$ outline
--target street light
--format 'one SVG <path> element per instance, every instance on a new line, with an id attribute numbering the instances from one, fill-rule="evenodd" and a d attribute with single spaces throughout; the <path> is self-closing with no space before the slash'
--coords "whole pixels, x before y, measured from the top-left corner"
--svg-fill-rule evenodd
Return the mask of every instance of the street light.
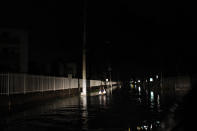
<path id="1" fill-rule="evenodd" d="M 157 80 L 159 78 L 157 74 L 156 77 Z"/>

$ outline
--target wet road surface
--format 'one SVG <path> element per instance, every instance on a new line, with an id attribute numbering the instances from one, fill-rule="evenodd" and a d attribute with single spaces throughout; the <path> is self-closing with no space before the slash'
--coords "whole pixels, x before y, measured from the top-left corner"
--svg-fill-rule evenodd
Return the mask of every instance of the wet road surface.
<path id="1" fill-rule="evenodd" d="M 158 95 L 153 96 L 154 92 L 150 92 L 148 97 L 145 95 L 140 94 L 140 92 L 135 92 L 131 90 L 118 89 L 113 92 L 113 95 L 109 94 L 100 96 L 99 95 L 84 97 L 80 96 L 76 96 L 68 98 L 63 98 L 46 102 L 41 105 L 33 107 L 17 112 L 10 113 L 1 117 L 1 130 L 9 131 L 16 130 L 40 131 L 51 130 L 63 130 L 70 131 L 79 130 L 102 131 L 104 130 L 109 131 L 109 130 L 116 131 L 150 130 L 154 130 L 160 127 L 160 123 L 162 116 L 163 109 L 160 100 L 160 96 Z"/>

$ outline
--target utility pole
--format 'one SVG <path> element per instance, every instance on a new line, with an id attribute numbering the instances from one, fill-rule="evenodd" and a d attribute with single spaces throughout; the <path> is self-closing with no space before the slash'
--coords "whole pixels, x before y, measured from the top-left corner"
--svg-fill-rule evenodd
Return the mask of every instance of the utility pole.
<path id="1" fill-rule="evenodd" d="M 112 93 L 112 89 L 111 76 L 111 70 L 110 72 L 110 81 L 111 91 L 111 95 Z"/>
<path id="2" fill-rule="evenodd" d="M 82 60 L 82 95 L 86 95 L 86 90 L 87 92 L 86 85 L 86 53 L 85 49 L 83 49 Z"/>
<path id="3" fill-rule="evenodd" d="M 110 74 L 109 73 L 110 77 L 110 81 L 111 91 L 111 95 L 112 93 L 112 89 L 111 76 L 111 69 L 112 71 L 111 66 L 109 66 L 108 70 Z"/>
<path id="4" fill-rule="evenodd" d="M 80 94 L 85 96 L 87 92 L 86 85 L 86 41 L 87 43 L 86 36 L 87 31 L 86 27 L 87 29 L 86 25 L 87 26 L 86 24 L 87 20 L 86 22 L 87 16 L 87 0 L 84 0 L 84 14 L 83 29 L 83 45 L 82 49 L 83 47 L 82 52 L 82 91 L 83 92 Z"/>

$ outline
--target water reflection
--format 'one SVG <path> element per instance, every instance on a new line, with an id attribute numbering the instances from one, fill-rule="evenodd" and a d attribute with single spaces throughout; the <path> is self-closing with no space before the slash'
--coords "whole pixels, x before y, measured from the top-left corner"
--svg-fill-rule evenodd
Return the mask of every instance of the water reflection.
<path id="1" fill-rule="evenodd" d="M 99 95 L 99 104 L 105 106 L 106 106 L 106 95 Z"/>
<path id="2" fill-rule="evenodd" d="M 154 102 L 154 92 L 152 90 L 150 93 L 150 101 L 153 102 Z"/>
<path id="3" fill-rule="evenodd" d="M 160 95 L 158 93 L 157 98 L 157 104 L 160 105 Z"/>
<path id="4" fill-rule="evenodd" d="M 6 125 L 10 128 L 4 130 L 37 130 L 35 129 L 46 130 L 51 129 L 53 126 L 53 129 L 74 130 L 106 130 L 127 130 L 131 131 L 136 130 L 152 130 L 160 126 L 160 119 L 157 118 L 158 114 L 157 110 L 160 109 L 160 93 L 146 89 L 142 85 L 136 88 L 137 92 L 124 92 L 122 88 L 119 92 L 114 91 L 113 96 L 109 95 L 101 95 L 86 97 L 82 96 L 72 97 L 64 99 L 59 99 L 46 103 L 41 106 L 24 111 L 24 112 L 15 114 L 11 117 Z M 152 104 L 154 110 L 149 109 L 151 104 Z M 154 114 L 153 116 L 150 114 Z"/>
<path id="5" fill-rule="evenodd" d="M 141 87 L 139 85 L 138 90 L 140 96 L 141 94 Z"/>
<path id="6" fill-rule="evenodd" d="M 150 91 L 150 108 L 153 109 L 155 105 L 154 96 L 154 92 L 152 91 Z"/>
<path id="7" fill-rule="evenodd" d="M 79 97 L 81 98 L 81 107 L 82 111 L 81 109 L 82 113 L 82 118 L 81 116 L 82 120 L 82 129 L 86 129 L 84 130 L 88 129 L 88 117 L 87 104 L 87 96 L 83 96 Z"/>
<path id="8" fill-rule="evenodd" d="M 143 130 L 147 131 L 148 130 L 149 131 L 157 129 L 160 127 L 161 127 L 160 122 L 161 121 L 155 120 L 148 120 L 150 121 L 146 120 L 144 121 L 143 121 L 137 125 L 136 129 L 138 130 L 136 131 L 143 131 Z"/>
<path id="9" fill-rule="evenodd" d="M 154 130 L 161 127 L 160 122 L 160 120 L 156 119 L 151 119 L 155 117 L 151 116 L 154 114 L 156 117 L 157 118 L 160 114 L 162 112 L 161 108 L 161 104 L 160 93 L 158 90 L 151 89 L 150 87 L 146 88 L 142 87 L 144 86 L 139 86 L 135 89 L 137 90 L 137 97 L 138 95 L 137 101 L 141 106 L 145 107 L 147 106 L 149 110 L 147 110 L 147 115 L 145 115 L 146 117 L 149 116 L 146 120 L 138 122 L 137 126 L 133 129 L 133 128 L 131 129 L 140 131 L 145 130 Z"/>

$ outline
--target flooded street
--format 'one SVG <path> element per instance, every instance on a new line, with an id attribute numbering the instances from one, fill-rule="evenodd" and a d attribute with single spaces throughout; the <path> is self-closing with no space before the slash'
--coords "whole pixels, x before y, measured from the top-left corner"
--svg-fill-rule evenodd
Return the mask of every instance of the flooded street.
<path id="1" fill-rule="evenodd" d="M 1 114 L 1 128 L 6 131 L 13 130 L 27 130 L 31 131 L 36 130 L 67 130 L 65 131 L 74 130 L 93 130 L 91 131 L 110 130 L 132 131 L 135 130 L 154 130 L 160 127 L 161 123 L 160 125 L 163 110 L 159 95 L 154 94 L 154 92 L 150 92 L 147 96 L 146 93 L 141 93 L 141 91 L 136 91 L 125 89 L 116 89 L 113 93 L 113 95 L 110 94 L 106 95 L 99 95 L 84 97 L 80 96 L 76 96 L 67 98 L 63 98 L 46 102 L 41 105 L 37 106 L 33 106 L 30 108 L 16 112 L 11 112 L 6 115 Z"/>

